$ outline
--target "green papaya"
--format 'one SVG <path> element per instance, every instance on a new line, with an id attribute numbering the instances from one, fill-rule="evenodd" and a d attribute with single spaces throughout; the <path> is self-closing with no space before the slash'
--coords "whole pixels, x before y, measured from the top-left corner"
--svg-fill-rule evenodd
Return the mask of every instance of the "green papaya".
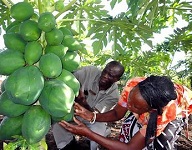
<path id="1" fill-rule="evenodd" d="M 12 17 L 16 20 L 22 21 L 27 20 L 34 14 L 34 10 L 31 4 L 26 2 L 19 2 L 15 4 L 11 7 L 10 12 L 11 17 Z"/>
<path id="2" fill-rule="evenodd" d="M 39 67 L 43 75 L 48 78 L 54 78 L 58 77 L 61 73 L 62 69 L 62 64 L 60 59 L 56 54 L 52 53 L 48 53 L 44 55 L 40 58 L 39 63 Z"/>
<path id="3" fill-rule="evenodd" d="M 64 57 L 61 58 L 62 66 L 63 64 L 63 69 L 65 69 L 71 72 L 75 71 L 79 66 L 80 62 L 80 57 L 78 53 L 74 51 L 67 51 L 67 52 Z"/>
<path id="4" fill-rule="evenodd" d="M 21 24 L 19 30 L 20 35 L 21 35 L 24 40 L 30 42 L 30 41 L 34 41 L 38 40 L 41 34 L 41 29 L 38 28 L 38 23 L 35 21 L 31 20 L 27 20 L 22 23 Z"/>
<path id="5" fill-rule="evenodd" d="M 51 126 L 51 118 L 49 114 L 39 105 L 32 105 L 25 113 L 23 117 L 22 130 L 22 134 L 23 136 L 29 144 L 33 144 L 37 143 L 43 139 L 48 132 Z"/>
<path id="6" fill-rule="evenodd" d="M 10 117 L 4 116 L 2 122 L 1 120 L 0 129 L 0 140 L 10 140 L 15 139 L 12 137 L 16 135 L 20 135 L 22 134 L 21 129 L 22 125 L 23 115 L 19 115 L 21 116 L 14 117 Z"/>
<path id="7" fill-rule="evenodd" d="M 41 45 L 38 41 L 31 41 L 33 42 L 28 42 L 28 43 L 25 48 L 24 57 L 25 60 L 28 65 L 32 65 L 39 61 L 39 60 L 43 53 L 43 49 Z"/>
<path id="8" fill-rule="evenodd" d="M 75 51 L 82 50 L 82 47 L 78 40 L 77 41 L 74 37 L 73 39 L 73 36 L 69 35 L 65 35 L 63 38 L 62 44 L 65 46 L 67 46 L 69 49 L 69 51 Z"/>
<path id="9" fill-rule="evenodd" d="M 20 34 L 16 33 L 7 33 L 3 35 L 4 43 L 5 45 L 8 49 L 17 50 L 23 53 L 24 53 L 24 50 L 26 45 L 26 41 L 22 38 Z"/>
<path id="10" fill-rule="evenodd" d="M 78 97 L 80 87 L 80 83 L 79 82 L 73 74 L 69 71 L 65 69 L 63 69 L 62 72 L 59 77 L 55 78 L 62 81 L 72 89 L 76 97 L 77 95 Z"/>
<path id="11" fill-rule="evenodd" d="M 56 22 L 56 20 L 54 16 L 51 12 L 43 12 L 45 13 L 41 13 L 38 19 L 38 27 L 45 32 L 48 32 L 55 28 Z"/>
<path id="12" fill-rule="evenodd" d="M 30 106 L 23 105 L 14 103 L 8 96 L 6 91 L 4 91 L 0 96 L 0 114 L 6 116 L 11 117 L 15 117 L 19 116 L 25 112 L 25 111 L 29 109 Z"/>
<path id="13" fill-rule="evenodd" d="M 51 116 L 51 120 L 52 118 L 53 123 L 58 122 L 62 120 L 64 120 L 68 122 L 72 121 L 73 119 L 74 113 L 74 109 L 73 106 L 70 113 L 66 113 L 63 117 L 57 117 Z"/>
<path id="14" fill-rule="evenodd" d="M 45 51 L 46 55 L 48 53 L 54 53 L 55 54 L 60 58 L 64 57 L 64 56 L 66 53 L 68 49 L 68 47 L 65 47 L 61 44 L 57 45 L 52 46 L 48 45 L 45 47 Z"/>
<path id="15" fill-rule="evenodd" d="M 0 74 L 3 75 L 9 75 L 15 71 L 16 70 L 24 66 L 25 64 L 25 62 L 24 57 L 22 53 L 18 51 L 8 49 L 3 51 L 0 54 L 0 61 L 1 59 L 0 68 Z"/>
<path id="16" fill-rule="evenodd" d="M 6 33 L 19 33 L 20 24 L 16 24 L 18 25 L 15 25 L 9 29 Z"/>
<path id="17" fill-rule="evenodd" d="M 61 44 L 61 43 L 63 39 L 63 32 L 60 30 L 56 28 L 55 28 L 50 31 L 45 33 L 45 39 L 48 45 L 57 45 Z"/>
<path id="18" fill-rule="evenodd" d="M 73 36 L 72 32 L 66 27 L 63 26 L 58 29 L 61 30 L 63 32 L 63 36 L 69 35 Z"/>
<path id="19" fill-rule="evenodd" d="M 65 6 L 64 8 L 64 4 L 62 0 L 58 0 L 60 1 L 56 1 L 55 4 L 55 10 L 61 12 L 63 9 L 64 11 Z"/>
<path id="20" fill-rule="evenodd" d="M 5 85 L 5 90 L 6 90 L 8 95 L 14 103 L 25 105 L 30 105 L 36 102 L 44 86 L 44 80 L 43 76 L 38 67 L 37 67 L 33 65 L 32 66 L 28 66 L 20 68 L 13 73 L 8 77 L 6 82 Z"/>
<path id="21" fill-rule="evenodd" d="M 39 101 L 41 105 L 51 116 L 58 117 L 63 117 L 66 113 L 70 113 L 71 109 L 73 105 L 75 96 L 73 90 L 69 87 L 62 81 L 54 79 L 48 81 L 47 80 L 39 98 Z"/>
<path id="22" fill-rule="evenodd" d="M 14 21 L 9 24 L 6 29 L 5 28 L 6 33 L 13 27 L 17 25 L 20 25 L 21 21 L 14 20 Z"/>

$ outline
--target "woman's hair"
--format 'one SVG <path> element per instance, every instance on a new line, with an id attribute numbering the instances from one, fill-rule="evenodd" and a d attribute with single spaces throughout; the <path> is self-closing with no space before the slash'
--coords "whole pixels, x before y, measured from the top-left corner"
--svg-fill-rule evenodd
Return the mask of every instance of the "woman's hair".
<path id="1" fill-rule="evenodd" d="M 148 144 L 148 140 L 152 137 L 156 136 L 157 120 L 157 116 L 162 114 L 162 111 L 163 107 L 167 105 L 171 100 L 175 100 L 177 97 L 173 82 L 166 76 L 157 76 L 151 75 L 153 76 L 148 77 L 144 80 L 138 84 L 140 92 L 142 96 L 146 101 L 151 108 L 155 110 L 150 113 L 150 116 L 148 124 L 146 133 L 146 137 L 145 142 L 146 140 L 146 145 Z"/>

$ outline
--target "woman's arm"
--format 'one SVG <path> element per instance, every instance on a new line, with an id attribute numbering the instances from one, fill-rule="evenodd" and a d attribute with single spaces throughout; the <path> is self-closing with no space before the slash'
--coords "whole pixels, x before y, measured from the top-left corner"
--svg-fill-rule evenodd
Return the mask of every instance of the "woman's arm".
<path id="1" fill-rule="evenodd" d="M 73 125 L 67 122 L 63 121 L 62 120 L 59 124 L 65 128 L 67 130 L 73 133 L 74 134 L 85 136 L 92 140 L 93 140 L 99 144 L 110 150 L 142 150 L 143 147 L 144 149 L 145 138 L 141 134 L 140 132 L 136 133 L 136 135 L 132 138 L 130 142 L 128 143 L 127 144 L 119 141 L 110 139 L 102 136 L 92 131 L 88 128 L 81 122 L 75 118 L 74 117 L 74 121 L 78 124 L 77 125 Z"/>
<path id="2" fill-rule="evenodd" d="M 99 122 L 106 122 L 117 121 L 123 118 L 127 111 L 127 108 L 125 108 L 117 104 L 113 109 L 107 112 L 103 113 L 97 113 L 96 117 L 96 121 Z M 89 121 L 92 120 L 94 115 L 93 112 L 90 111 L 86 109 L 77 103 L 74 104 L 75 115 L 79 116 Z"/>

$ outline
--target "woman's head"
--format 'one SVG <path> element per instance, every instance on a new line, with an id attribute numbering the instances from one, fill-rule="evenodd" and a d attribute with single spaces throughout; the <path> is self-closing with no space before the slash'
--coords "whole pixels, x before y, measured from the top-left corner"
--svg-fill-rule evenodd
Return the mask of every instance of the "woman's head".
<path id="1" fill-rule="evenodd" d="M 141 82 L 131 90 L 128 99 L 128 104 L 127 102 L 128 108 L 129 110 L 138 114 L 141 114 L 149 111 L 153 109 L 157 110 L 158 114 L 160 115 L 162 112 L 162 108 L 167 105 L 170 101 L 176 99 L 177 96 L 175 90 L 173 82 L 167 77 L 165 76 L 150 76 Z"/>
<path id="2" fill-rule="evenodd" d="M 162 108 L 168 104 L 171 100 L 175 100 L 177 97 L 177 95 L 174 86 L 173 82 L 166 76 L 150 76 L 138 84 L 138 86 L 140 93 L 149 106 L 153 109 L 156 109 L 159 115 L 160 114 L 162 113 Z"/>

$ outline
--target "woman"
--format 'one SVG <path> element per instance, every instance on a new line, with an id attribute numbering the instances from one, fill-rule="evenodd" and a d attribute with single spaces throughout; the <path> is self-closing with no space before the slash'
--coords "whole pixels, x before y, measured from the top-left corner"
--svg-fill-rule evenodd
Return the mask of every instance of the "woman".
<path id="1" fill-rule="evenodd" d="M 74 118 L 77 125 L 72 125 L 64 121 L 59 124 L 69 131 L 75 134 L 83 135 L 105 147 L 112 150 L 125 150 L 129 149 L 131 150 L 154 149 L 168 149 L 172 150 L 176 149 L 175 142 L 182 128 L 183 124 L 183 120 L 186 116 L 185 112 L 192 113 L 192 92 L 185 87 L 177 84 L 173 84 L 173 83 L 168 77 L 164 76 L 151 76 L 147 78 L 135 78 L 128 81 L 122 93 L 118 103 L 115 108 L 105 113 L 98 113 L 98 114 L 88 111 L 76 103 L 74 107 L 76 112 L 75 114 L 84 118 L 92 122 L 96 121 L 105 122 L 115 121 L 123 118 L 128 110 L 131 112 L 125 120 L 125 123 L 123 123 L 120 135 L 120 141 L 115 141 L 101 136 L 95 133 L 90 130 L 83 124 Z"/>

